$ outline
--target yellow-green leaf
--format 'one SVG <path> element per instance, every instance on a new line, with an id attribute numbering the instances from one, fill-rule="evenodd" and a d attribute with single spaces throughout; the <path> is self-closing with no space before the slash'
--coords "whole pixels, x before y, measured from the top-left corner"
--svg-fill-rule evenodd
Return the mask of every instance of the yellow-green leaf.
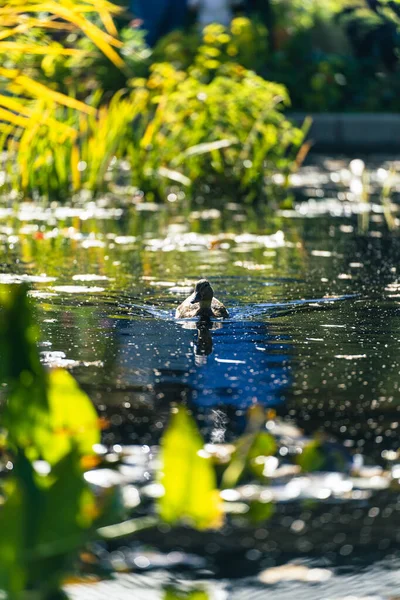
<path id="1" fill-rule="evenodd" d="M 33 96 L 40 98 L 45 101 L 55 102 L 73 109 L 88 113 L 89 114 L 96 114 L 96 110 L 92 107 L 71 97 L 51 89 L 44 85 L 24 75 L 18 75 L 12 82 Z"/>
<path id="2" fill-rule="evenodd" d="M 301 454 L 297 457 L 297 463 L 301 466 L 302 471 L 307 472 L 320 471 L 324 465 L 325 461 L 324 454 L 319 440 L 311 440 L 304 448 Z"/>
<path id="3" fill-rule="evenodd" d="M 18 481 L 14 479 L 9 479 L 5 484 L 2 490 L 5 495 L 4 505 L 0 508 L 0 527 L 2 533 L 0 537 L 0 589 L 9 591 L 14 594 L 20 594 L 23 590 L 25 582 L 24 577 L 25 573 L 20 563 L 20 557 L 23 551 L 24 541 L 24 532 L 26 504 L 26 497 L 22 488 Z"/>
<path id="4" fill-rule="evenodd" d="M 66 370 L 56 369 L 49 372 L 48 393 L 48 399 L 51 429 L 49 433 L 48 442 L 43 448 L 45 459 L 53 465 L 69 453 L 75 447 L 81 456 L 93 453 L 93 445 L 100 441 L 99 427 L 97 414 L 92 403 L 87 395 L 79 387 L 76 381 Z"/>
<path id="5" fill-rule="evenodd" d="M 203 590 L 181 591 L 176 589 L 172 587 L 168 587 L 165 592 L 164 600 L 209 600 L 209 596 L 207 592 Z"/>
<path id="6" fill-rule="evenodd" d="M 175 523 L 179 521 L 186 521 L 199 529 L 216 528 L 222 524 L 222 508 L 216 484 L 216 478 L 214 470 L 209 458 L 202 455 L 203 447 L 203 441 L 194 421 L 185 408 L 181 407 L 172 416 L 170 424 L 162 439 L 161 445 L 162 467 L 161 482 L 164 487 L 164 495 L 159 502 L 159 508 L 161 516 L 167 523 Z"/>

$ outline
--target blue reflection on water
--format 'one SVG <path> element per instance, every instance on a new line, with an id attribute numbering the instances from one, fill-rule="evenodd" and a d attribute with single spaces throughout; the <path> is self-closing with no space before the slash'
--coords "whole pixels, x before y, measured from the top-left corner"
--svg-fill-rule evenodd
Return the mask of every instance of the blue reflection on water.
<path id="1" fill-rule="evenodd" d="M 132 320 L 118 320 L 120 353 L 117 361 L 120 379 L 128 385 L 139 386 L 155 386 L 162 392 L 164 386 L 176 385 L 186 389 L 188 399 L 197 406 L 206 408 L 224 405 L 245 408 L 257 402 L 267 406 L 277 405 L 284 400 L 284 393 L 290 382 L 290 368 L 293 352 L 289 327 L 271 317 L 286 315 L 309 306 L 325 308 L 350 296 L 291 301 L 282 303 L 256 304 L 232 308 L 230 319 L 204 322 L 195 319 L 175 320 L 172 311 L 146 306 L 132 306 Z"/>
<path id="2" fill-rule="evenodd" d="M 197 339 L 193 346 L 194 359 L 198 367 L 188 378 L 194 390 L 193 401 L 200 406 L 212 406 L 220 404 L 230 404 L 243 408 L 257 402 L 267 405 L 277 404 L 282 398 L 282 391 L 288 384 L 288 368 L 291 347 L 289 337 L 272 333 L 266 323 L 244 321 L 240 322 L 231 321 L 209 333 L 213 339 L 213 352 L 208 356 L 202 355 L 200 345 L 202 334 L 201 329 L 197 334 Z"/>
<path id="3" fill-rule="evenodd" d="M 190 400 L 200 407 L 210 407 L 220 405 L 232 405 L 238 408 L 245 408 L 257 402 L 272 406 L 282 401 L 282 392 L 289 382 L 289 364 L 291 356 L 290 336 L 274 331 L 268 322 L 230 320 L 225 322 L 178 321 L 171 319 L 134 319 L 117 321 L 119 348 L 117 363 L 118 378 L 128 385 L 139 386 L 156 386 L 159 391 L 165 386 L 173 384 L 182 385 L 190 389 Z"/>

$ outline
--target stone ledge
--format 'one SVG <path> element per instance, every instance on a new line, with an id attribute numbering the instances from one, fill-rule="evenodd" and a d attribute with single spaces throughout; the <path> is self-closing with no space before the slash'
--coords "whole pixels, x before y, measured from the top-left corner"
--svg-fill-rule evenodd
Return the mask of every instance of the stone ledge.
<path id="1" fill-rule="evenodd" d="M 311 115 L 313 122 L 307 139 L 314 141 L 313 150 L 332 150 L 343 152 L 354 150 L 370 152 L 395 151 L 400 150 L 400 114 L 382 113 L 316 113 Z M 308 113 L 289 112 L 287 116 L 300 125 Z"/>

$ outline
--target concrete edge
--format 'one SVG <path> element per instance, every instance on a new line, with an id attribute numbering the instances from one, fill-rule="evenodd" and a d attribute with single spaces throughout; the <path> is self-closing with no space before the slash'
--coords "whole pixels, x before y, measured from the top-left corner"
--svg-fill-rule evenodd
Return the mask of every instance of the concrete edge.
<path id="1" fill-rule="evenodd" d="M 319 113 L 311 114 L 296 112 L 288 112 L 287 117 L 301 126 L 306 116 L 311 116 L 313 122 L 307 138 L 313 142 L 313 150 L 321 151 L 326 150 L 345 152 L 359 150 L 366 152 L 387 152 L 400 151 L 400 114 L 384 113 Z"/>

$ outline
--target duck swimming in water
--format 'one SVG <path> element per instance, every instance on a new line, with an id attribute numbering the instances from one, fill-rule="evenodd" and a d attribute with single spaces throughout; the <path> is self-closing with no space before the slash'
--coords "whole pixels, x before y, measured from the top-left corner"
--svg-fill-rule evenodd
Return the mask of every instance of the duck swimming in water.
<path id="1" fill-rule="evenodd" d="M 213 289 L 207 279 L 202 279 L 197 282 L 193 294 L 186 299 L 176 310 L 175 317 L 178 318 L 192 318 L 196 316 L 210 318 L 210 317 L 223 318 L 229 317 L 229 313 L 223 304 L 214 297 Z"/>

